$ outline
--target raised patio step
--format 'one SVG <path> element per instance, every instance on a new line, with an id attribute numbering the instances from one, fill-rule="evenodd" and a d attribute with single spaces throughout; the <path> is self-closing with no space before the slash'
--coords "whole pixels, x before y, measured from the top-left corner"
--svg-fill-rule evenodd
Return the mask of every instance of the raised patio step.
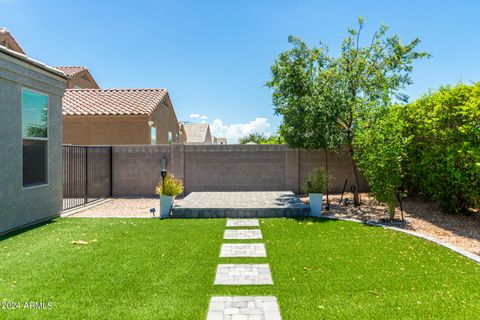
<path id="1" fill-rule="evenodd" d="M 291 191 L 275 191 L 263 192 L 193 192 L 174 206 L 172 210 L 172 218 L 262 218 L 285 217 L 299 217 L 308 216 L 310 210 L 308 206 L 303 203 Z"/>

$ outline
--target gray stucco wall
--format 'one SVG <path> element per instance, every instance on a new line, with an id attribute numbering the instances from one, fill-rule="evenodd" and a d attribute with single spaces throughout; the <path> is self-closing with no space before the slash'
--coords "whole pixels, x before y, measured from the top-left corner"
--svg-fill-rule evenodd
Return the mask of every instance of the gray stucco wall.
<path id="1" fill-rule="evenodd" d="M 66 86 L 66 80 L 59 76 L 0 52 L 0 234 L 25 226 L 39 222 L 59 215 L 62 207 L 62 155 L 61 151 L 62 141 L 62 119 L 61 98 Z M 22 88 L 32 89 L 48 95 L 49 99 L 49 113 L 48 120 L 49 130 L 48 153 L 48 185 L 24 189 L 22 183 L 22 167 L 21 96 Z"/>

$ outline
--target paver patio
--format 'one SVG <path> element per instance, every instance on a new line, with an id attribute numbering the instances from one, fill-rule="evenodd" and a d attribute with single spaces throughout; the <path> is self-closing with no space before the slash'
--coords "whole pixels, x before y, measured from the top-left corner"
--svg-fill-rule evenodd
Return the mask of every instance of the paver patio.
<path id="1" fill-rule="evenodd" d="M 183 199 L 177 202 L 172 210 L 172 217 L 177 218 L 253 218 L 262 217 L 266 218 L 271 217 L 298 217 L 307 216 L 309 212 L 309 206 L 301 202 L 295 194 L 290 191 L 264 191 L 260 192 L 193 192 Z"/>
<path id="2" fill-rule="evenodd" d="M 217 268 L 215 280 L 214 284 L 217 285 L 273 285 L 273 281 L 271 276 L 270 269 L 268 264 L 219 264 Z"/>
<path id="3" fill-rule="evenodd" d="M 264 243 L 257 243 L 255 244 L 222 244 L 220 255 L 220 257 L 266 257 L 266 251 Z"/>
<path id="4" fill-rule="evenodd" d="M 224 233 L 224 239 L 246 240 L 251 239 L 262 239 L 262 234 L 260 230 L 261 229 L 226 229 Z"/>
<path id="5" fill-rule="evenodd" d="M 259 221 L 258 219 L 227 219 L 226 227 L 256 227 L 260 226 Z"/>
<path id="6" fill-rule="evenodd" d="M 222 297 L 212 297 L 210 301 L 209 308 L 207 316 L 207 320 L 269 320 L 281 320 L 281 316 L 278 304 L 276 298 L 271 296 L 244 296 Z"/>

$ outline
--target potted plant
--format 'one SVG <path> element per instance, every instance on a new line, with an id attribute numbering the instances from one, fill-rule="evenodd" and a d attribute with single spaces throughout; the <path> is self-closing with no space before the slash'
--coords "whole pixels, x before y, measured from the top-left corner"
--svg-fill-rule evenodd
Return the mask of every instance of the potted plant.
<path id="1" fill-rule="evenodd" d="M 163 181 L 160 181 L 155 190 L 155 194 L 159 195 L 160 201 L 160 218 L 166 218 L 169 216 L 171 208 L 172 208 L 175 197 L 181 194 L 183 190 L 183 184 L 181 180 L 175 178 L 172 173 L 167 173 Z"/>
<path id="2" fill-rule="evenodd" d="M 323 169 L 318 168 L 313 171 L 307 178 L 305 182 L 304 189 L 309 195 L 310 201 L 310 208 L 311 212 L 310 215 L 314 217 L 319 217 L 322 211 L 323 193 L 327 191 L 329 181 L 328 176 Z"/>

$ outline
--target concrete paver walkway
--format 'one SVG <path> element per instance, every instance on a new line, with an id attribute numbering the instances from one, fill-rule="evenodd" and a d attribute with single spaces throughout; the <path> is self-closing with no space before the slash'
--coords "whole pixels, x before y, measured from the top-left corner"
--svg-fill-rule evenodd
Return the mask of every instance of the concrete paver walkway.
<path id="1" fill-rule="evenodd" d="M 252 296 L 231 296 L 229 297 L 222 296 L 211 298 L 207 315 L 207 320 L 281 320 L 281 316 L 278 304 L 275 297 Z M 214 285 L 273 285 L 272 277 L 269 265 L 265 263 L 263 264 L 218 264 L 216 272 Z M 251 257 L 263 258 L 266 257 L 266 249 L 264 243 L 225 243 L 221 245 L 220 258 Z M 224 233 L 224 239 L 240 240 L 249 239 L 262 239 L 262 234 L 260 229 L 226 229 Z M 260 227 L 258 219 L 228 219 L 226 227 Z"/>
<path id="2" fill-rule="evenodd" d="M 222 244 L 220 255 L 220 257 L 266 257 L 266 251 L 264 243 L 256 243 L 254 244 Z"/>
<path id="3" fill-rule="evenodd" d="M 281 316 L 276 298 L 271 296 L 233 296 L 231 297 L 212 297 L 210 302 L 207 316 L 207 320 L 281 320 Z"/>
<path id="4" fill-rule="evenodd" d="M 250 239 L 262 239 L 262 235 L 260 230 L 258 229 L 226 229 L 224 233 L 224 239 L 247 240 Z"/>
<path id="5" fill-rule="evenodd" d="M 270 269 L 268 264 L 218 264 L 214 285 L 273 285 L 273 281 L 271 276 Z"/>
<path id="6" fill-rule="evenodd" d="M 259 220 L 257 219 L 227 219 L 227 222 L 226 227 L 259 227 Z"/>

